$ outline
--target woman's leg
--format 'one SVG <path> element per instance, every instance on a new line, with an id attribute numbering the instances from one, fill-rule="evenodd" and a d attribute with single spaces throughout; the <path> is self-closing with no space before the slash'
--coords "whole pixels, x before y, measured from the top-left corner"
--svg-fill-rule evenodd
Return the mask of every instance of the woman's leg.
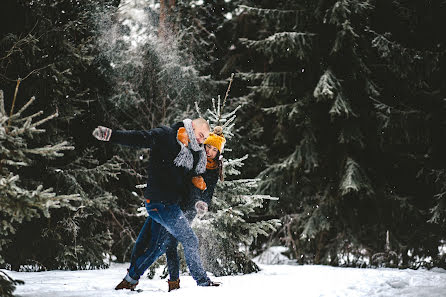
<path id="1" fill-rule="evenodd" d="M 179 259 L 177 251 L 178 241 L 169 233 L 166 244 L 166 256 L 168 269 L 169 271 L 170 281 L 175 281 L 179 279 L 179 272 L 180 266 Z"/>

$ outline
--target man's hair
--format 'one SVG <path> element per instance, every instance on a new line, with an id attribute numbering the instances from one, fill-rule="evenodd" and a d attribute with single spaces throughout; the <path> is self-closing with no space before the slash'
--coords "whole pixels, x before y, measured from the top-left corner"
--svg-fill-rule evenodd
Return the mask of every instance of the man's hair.
<path id="1" fill-rule="evenodd" d="M 203 126 L 207 128 L 207 130 L 211 131 L 210 130 L 210 126 L 208 122 L 203 118 L 197 118 L 193 120 L 194 126 L 198 127 L 199 126 Z"/>

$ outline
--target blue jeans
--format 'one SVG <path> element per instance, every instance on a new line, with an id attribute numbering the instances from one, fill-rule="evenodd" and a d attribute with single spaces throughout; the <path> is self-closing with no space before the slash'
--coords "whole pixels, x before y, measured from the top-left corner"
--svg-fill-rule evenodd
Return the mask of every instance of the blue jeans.
<path id="1" fill-rule="evenodd" d="M 131 260 L 131 265 L 128 275 L 132 280 L 138 280 L 148 267 L 159 257 L 165 252 L 168 258 L 168 264 L 169 270 L 179 275 L 178 257 L 176 251 L 177 241 L 182 243 L 187 264 L 191 274 L 199 286 L 207 286 L 210 281 L 205 270 L 202 266 L 199 254 L 199 250 L 198 239 L 189 224 L 186 217 L 177 204 L 165 205 L 161 203 L 146 203 L 146 208 L 149 215 L 138 237 L 133 250 Z M 172 250 L 174 245 L 175 251 Z M 151 237 L 149 242 L 148 237 Z M 149 229 L 151 233 L 149 236 Z"/>
<path id="2" fill-rule="evenodd" d="M 177 250 L 178 243 L 177 239 L 170 234 L 168 234 L 166 239 L 165 246 L 166 257 L 170 280 L 175 280 L 179 279 L 179 273 L 180 265 Z M 189 224 L 190 224 L 195 217 L 197 212 L 194 207 L 185 211 L 184 214 Z"/>
<path id="3" fill-rule="evenodd" d="M 136 259 L 145 253 L 148 248 L 152 238 L 151 234 L 151 228 L 152 218 L 148 217 L 140 231 L 140 232 L 135 242 L 132 252 L 130 260 L 130 264 L 131 266 L 135 265 Z"/>

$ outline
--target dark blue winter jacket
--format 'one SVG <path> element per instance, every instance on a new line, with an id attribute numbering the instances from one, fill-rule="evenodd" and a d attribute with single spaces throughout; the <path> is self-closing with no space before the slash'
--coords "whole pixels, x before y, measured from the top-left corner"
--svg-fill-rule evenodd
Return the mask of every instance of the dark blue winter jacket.
<path id="1" fill-rule="evenodd" d="M 184 212 L 190 223 L 196 215 L 197 213 L 195 207 L 195 203 L 200 200 L 204 201 L 210 206 L 212 198 L 219 176 L 219 172 L 218 168 L 216 169 L 208 169 L 207 167 L 205 173 L 201 174 L 206 184 L 206 189 L 203 191 L 196 187 L 191 183 L 189 183 L 190 189 L 189 193 L 182 202 L 181 208 Z"/>
<path id="2" fill-rule="evenodd" d="M 113 143 L 139 148 L 151 148 L 147 171 L 148 178 L 146 187 L 143 196 L 153 202 L 161 202 L 167 204 L 175 204 L 180 202 L 183 197 L 187 197 L 189 193 L 189 186 L 193 173 L 185 168 L 176 166 L 174 160 L 178 154 L 181 148 L 177 140 L 177 132 L 180 127 L 184 127 L 184 123 L 180 122 L 170 127 L 162 126 L 149 130 L 135 131 L 131 130 L 127 131 L 113 130 L 110 140 Z M 194 160 L 194 169 L 199 157 L 198 152 L 193 152 Z"/>

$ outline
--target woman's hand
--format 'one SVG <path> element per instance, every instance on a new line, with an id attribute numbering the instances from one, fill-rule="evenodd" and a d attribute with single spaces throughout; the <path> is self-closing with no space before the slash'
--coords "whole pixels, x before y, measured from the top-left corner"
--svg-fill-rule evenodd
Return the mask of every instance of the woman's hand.
<path id="1" fill-rule="evenodd" d="M 195 207 L 197 211 L 197 215 L 200 216 L 204 215 L 208 210 L 208 206 L 206 202 L 200 200 L 195 203 Z"/>

